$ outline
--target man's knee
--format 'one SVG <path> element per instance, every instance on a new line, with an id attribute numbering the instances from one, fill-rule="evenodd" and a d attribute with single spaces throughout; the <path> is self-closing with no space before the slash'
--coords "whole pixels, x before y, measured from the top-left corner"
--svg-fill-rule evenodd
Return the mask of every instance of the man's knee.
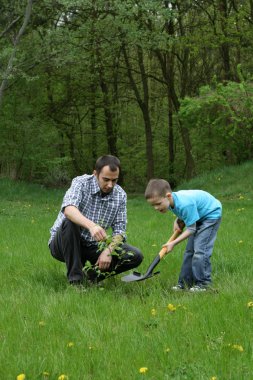
<path id="1" fill-rule="evenodd" d="M 65 218 L 62 223 L 61 228 L 62 232 L 76 233 L 80 234 L 80 227 L 76 224 L 69 220 L 70 219 Z"/>
<path id="2" fill-rule="evenodd" d="M 138 265 L 142 263 L 140 262 L 142 262 L 144 257 L 143 256 L 142 252 L 137 248 L 136 249 L 135 253 L 136 263 L 137 261 Z"/>
<path id="3" fill-rule="evenodd" d="M 143 260 L 143 255 L 141 251 L 137 248 L 129 245 L 126 245 L 126 249 L 127 253 L 130 257 L 130 260 L 136 264 L 136 265 L 140 265 Z M 124 251 L 124 248 L 123 249 Z"/>

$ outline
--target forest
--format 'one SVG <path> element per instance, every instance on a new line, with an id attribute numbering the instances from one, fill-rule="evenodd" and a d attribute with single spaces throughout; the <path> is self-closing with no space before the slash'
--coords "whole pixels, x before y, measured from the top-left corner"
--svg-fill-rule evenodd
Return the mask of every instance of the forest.
<path id="1" fill-rule="evenodd" d="M 96 158 L 106 153 L 119 156 L 123 167 L 121 182 L 128 191 L 141 192 L 150 178 L 156 177 L 165 178 L 174 186 L 195 176 L 223 166 L 240 164 L 253 158 L 253 0 L 35 0 L 0 0 L 0 176 L 34 182 L 53 187 L 65 186 L 73 176 L 92 172 Z"/>

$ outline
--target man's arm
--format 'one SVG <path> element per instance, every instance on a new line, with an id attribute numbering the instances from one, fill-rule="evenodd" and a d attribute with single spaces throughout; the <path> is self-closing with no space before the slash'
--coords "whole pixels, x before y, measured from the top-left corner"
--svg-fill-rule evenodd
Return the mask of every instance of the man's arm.
<path id="1" fill-rule="evenodd" d="M 91 235 L 96 241 L 100 241 L 106 238 L 106 232 L 103 228 L 87 218 L 79 211 L 77 207 L 71 205 L 64 207 L 64 213 L 65 217 L 69 219 L 69 220 L 85 229 L 88 229 Z"/>

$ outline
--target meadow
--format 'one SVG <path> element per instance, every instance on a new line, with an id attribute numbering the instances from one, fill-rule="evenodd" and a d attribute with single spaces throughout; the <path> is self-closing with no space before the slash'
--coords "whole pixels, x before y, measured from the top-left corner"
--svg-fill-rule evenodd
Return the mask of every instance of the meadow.
<path id="1" fill-rule="evenodd" d="M 47 245 L 49 230 L 57 215 L 65 189 L 60 190 L 46 189 L 40 186 L 0 179 L 0 270 L 1 274 L 0 301 L 0 380 L 24 379 L 29 380 L 170 380 L 253 380 L 253 285 L 252 266 L 253 244 L 252 240 L 253 192 L 253 162 L 248 162 L 240 166 L 224 168 L 183 184 L 179 188 L 199 188 L 209 191 L 220 199 L 223 205 L 223 218 L 212 257 L 213 273 L 213 289 L 203 294 L 192 294 L 188 292 L 173 292 L 170 287 L 177 283 L 184 248 L 184 244 L 179 245 L 158 265 L 161 274 L 143 282 L 123 283 L 120 275 L 104 281 L 102 287 L 90 287 L 81 292 L 69 286 L 66 280 L 65 265 L 51 258 Z M 154 211 L 145 201 L 143 195 L 129 195 L 128 206 L 128 242 L 140 248 L 146 257 L 138 270 L 144 272 L 172 232 L 173 214 L 162 215 Z"/>

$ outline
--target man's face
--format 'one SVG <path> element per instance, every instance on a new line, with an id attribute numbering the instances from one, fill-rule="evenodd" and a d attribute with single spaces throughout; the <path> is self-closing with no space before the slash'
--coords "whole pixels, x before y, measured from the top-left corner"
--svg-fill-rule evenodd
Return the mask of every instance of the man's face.
<path id="1" fill-rule="evenodd" d="M 170 202 L 168 197 L 162 197 L 156 196 L 147 200 L 149 204 L 151 204 L 154 208 L 156 210 L 162 213 L 166 213 L 168 209 L 169 205 L 170 207 Z"/>
<path id="2" fill-rule="evenodd" d="M 99 174 L 99 176 L 96 171 L 94 171 L 94 175 L 96 176 L 100 188 L 103 193 L 110 193 L 117 182 L 119 177 L 119 171 L 118 167 L 116 171 L 111 171 L 109 166 L 104 166 Z"/>

